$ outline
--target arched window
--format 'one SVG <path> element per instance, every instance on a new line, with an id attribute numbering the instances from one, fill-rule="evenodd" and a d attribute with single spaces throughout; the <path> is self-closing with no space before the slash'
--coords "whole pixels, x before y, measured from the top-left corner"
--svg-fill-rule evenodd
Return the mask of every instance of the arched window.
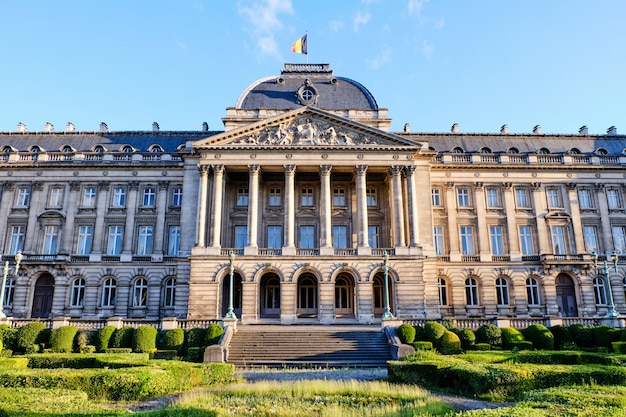
<path id="1" fill-rule="evenodd" d="M 12 307 L 15 289 L 15 279 L 13 278 L 7 278 L 5 286 L 5 290 L 3 303 L 2 303 L 4 307 Z"/>
<path id="2" fill-rule="evenodd" d="M 65 145 L 61 148 L 61 152 L 67 153 L 71 153 L 74 152 L 73 148 L 69 145 Z"/>
<path id="3" fill-rule="evenodd" d="M 444 278 L 440 278 L 438 279 L 439 283 L 439 304 L 443 306 L 447 306 L 448 304 L 448 299 L 447 282 Z"/>
<path id="4" fill-rule="evenodd" d="M 102 307 L 111 307 L 115 306 L 116 298 L 116 280 L 113 278 L 108 278 L 103 282 L 102 301 Z"/>
<path id="5" fill-rule="evenodd" d="M 127 153 L 131 153 L 135 151 L 134 150 L 130 145 L 126 145 L 122 147 L 121 152 Z"/>
<path id="6" fill-rule="evenodd" d="M 496 285 L 497 305 L 504 306 L 509 304 L 509 289 L 507 280 L 502 277 L 498 277 L 496 281 Z"/>
<path id="7" fill-rule="evenodd" d="M 540 304 L 539 290 L 539 286 L 537 280 L 531 277 L 526 280 L 527 300 L 528 304 L 536 306 Z"/>
<path id="8" fill-rule="evenodd" d="M 71 296 L 70 305 L 73 307 L 83 307 L 84 305 L 85 291 L 86 283 L 84 278 L 77 278 L 73 280 L 71 288 Z"/>
<path id="9" fill-rule="evenodd" d="M 451 152 L 454 154 L 461 154 L 466 152 L 460 147 L 456 147 L 454 148 L 453 148 Z"/>
<path id="10" fill-rule="evenodd" d="M 518 154 L 519 152 L 519 150 L 515 147 L 510 147 L 507 151 L 508 154 Z"/>
<path id="11" fill-rule="evenodd" d="M 492 152 L 492 150 L 488 147 L 483 147 L 480 149 L 480 153 L 483 154 L 491 154 Z"/>
<path id="12" fill-rule="evenodd" d="M 94 152 L 100 153 L 104 153 L 105 151 L 104 147 L 100 145 L 96 145 L 93 149 Z"/>
<path id="13" fill-rule="evenodd" d="M 149 152 L 154 153 L 162 153 L 163 151 L 162 147 L 159 145 L 154 145 L 150 147 Z"/>
<path id="14" fill-rule="evenodd" d="M 472 306 L 479 305 L 478 294 L 478 287 L 476 279 L 470 277 L 465 280 L 466 300 L 466 304 Z"/>
<path id="15" fill-rule="evenodd" d="M 581 151 L 577 148 L 571 148 L 568 152 L 568 154 L 571 154 L 576 155 L 581 154 Z"/>
<path id="16" fill-rule="evenodd" d="M 604 278 L 599 277 L 595 277 L 593 281 L 594 294 L 595 300 L 596 305 L 606 305 L 607 303 Z"/>
<path id="17" fill-rule="evenodd" d="M 135 281 L 133 288 L 133 307 L 146 307 L 147 303 L 148 281 L 144 278 L 140 278 Z"/>
<path id="18" fill-rule="evenodd" d="M 540 149 L 539 149 L 537 153 L 540 154 L 550 154 L 550 150 L 546 148 L 542 148 Z"/>
<path id="19" fill-rule="evenodd" d="M 163 307 L 174 307 L 175 305 L 176 282 L 175 278 L 170 278 L 165 281 L 164 285 L 163 302 Z"/>

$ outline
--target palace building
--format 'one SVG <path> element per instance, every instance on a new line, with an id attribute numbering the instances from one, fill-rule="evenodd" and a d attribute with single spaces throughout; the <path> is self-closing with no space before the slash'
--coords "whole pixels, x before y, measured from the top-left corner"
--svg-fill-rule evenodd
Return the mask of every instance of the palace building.
<path id="1" fill-rule="evenodd" d="M 226 111 L 223 131 L 163 131 L 155 123 L 150 131 L 110 131 L 104 123 L 94 132 L 77 131 L 71 123 L 61 132 L 47 124 L 43 132 L 31 132 L 21 123 L 16 131 L 0 133 L 0 226 L 0 245 L 7 267 L 2 312 L 13 318 L 53 318 L 222 319 L 230 306 L 240 323 L 379 323 L 387 307 L 396 318 L 593 317 L 615 316 L 626 313 L 624 268 L 619 264 L 626 259 L 626 137 L 609 128 L 605 135 L 590 135 L 585 126 L 576 134 L 543 134 L 539 125 L 529 134 L 510 133 L 505 125 L 499 133 L 465 133 L 456 125 L 447 133 L 401 132 L 390 132 L 391 119 L 367 88 L 352 79 L 336 76 L 327 64 L 286 64 L 280 74 L 254 81 Z M 12 272 L 18 252 L 23 254 L 17 275 Z"/>

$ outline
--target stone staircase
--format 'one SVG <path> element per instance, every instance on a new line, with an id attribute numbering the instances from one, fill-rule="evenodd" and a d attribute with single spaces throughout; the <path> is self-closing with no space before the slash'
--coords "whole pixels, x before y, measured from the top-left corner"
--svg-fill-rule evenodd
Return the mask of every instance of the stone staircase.
<path id="1" fill-rule="evenodd" d="M 387 360 L 391 359 L 390 349 L 385 335 L 378 326 L 318 326 L 240 325 L 229 346 L 227 363 L 232 363 L 239 367 L 297 367 L 301 368 L 320 367 L 385 367 Z"/>

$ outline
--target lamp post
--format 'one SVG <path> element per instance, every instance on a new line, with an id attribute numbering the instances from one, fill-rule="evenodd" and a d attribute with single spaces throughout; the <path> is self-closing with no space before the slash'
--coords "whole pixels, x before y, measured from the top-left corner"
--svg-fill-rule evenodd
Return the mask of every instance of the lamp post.
<path id="1" fill-rule="evenodd" d="M 393 316 L 390 310 L 389 296 L 388 283 L 388 262 L 389 256 L 386 250 L 383 253 L 383 261 L 384 283 L 384 292 L 385 310 L 382 316 L 382 319 L 392 319 Z"/>
<path id="2" fill-rule="evenodd" d="M 6 283 L 8 275 L 11 270 L 14 270 L 14 275 L 17 275 L 19 271 L 19 267 L 21 262 L 23 258 L 21 251 L 18 251 L 15 257 L 15 267 L 9 267 L 9 261 L 6 261 L 3 270 L 3 275 L 2 284 L 0 292 L 0 318 L 5 318 L 6 316 L 3 311 L 4 301 L 6 289 Z"/>
<path id="3" fill-rule="evenodd" d="M 233 306 L 234 290 L 234 265 L 233 265 L 235 258 L 235 253 L 232 249 L 229 253 L 229 276 L 230 280 L 229 285 L 229 292 L 228 311 L 225 317 L 229 319 L 237 319 L 236 315 L 235 315 Z"/>
<path id="4" fill-rule="evenodd" d="M 608 301 L 608 310 L 605 317 L 619 317 L 619 313 L 616 309 L 614 304 L 611 285 L 610 282 L 609 270 L 606 259 L 603 262 L 603 266 L 600 268 L 597 263 L 598 259 L 598 255 L 595 251 L 591 253 L 591 257 L 594 263 L 594 267 L 596 274 L 600 273 L 600 269 L 605 277 L 605 283 Z M 615 272 L 617 272 L 618 262 L 618 255 L 614 250 L 611 255 L 611 259 L 613 263 L 612 267 Z"/>

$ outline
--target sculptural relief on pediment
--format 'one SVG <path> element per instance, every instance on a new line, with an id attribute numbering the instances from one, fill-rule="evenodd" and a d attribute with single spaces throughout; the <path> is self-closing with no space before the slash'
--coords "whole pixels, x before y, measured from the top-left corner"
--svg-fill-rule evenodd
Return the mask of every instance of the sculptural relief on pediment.
<path id="1" fill-rule="evenodd" d="M 295 119 L 242 136 L 231 142 L 231 144 L 254 145 L 281 145 L 285 146 L 300 145 L 353 145 L 376 144 L 389 144 L 389 142 L 375 138 L 347 129 L 318 120 L 312 120 L 311 118 L 303 117 Z"/>

